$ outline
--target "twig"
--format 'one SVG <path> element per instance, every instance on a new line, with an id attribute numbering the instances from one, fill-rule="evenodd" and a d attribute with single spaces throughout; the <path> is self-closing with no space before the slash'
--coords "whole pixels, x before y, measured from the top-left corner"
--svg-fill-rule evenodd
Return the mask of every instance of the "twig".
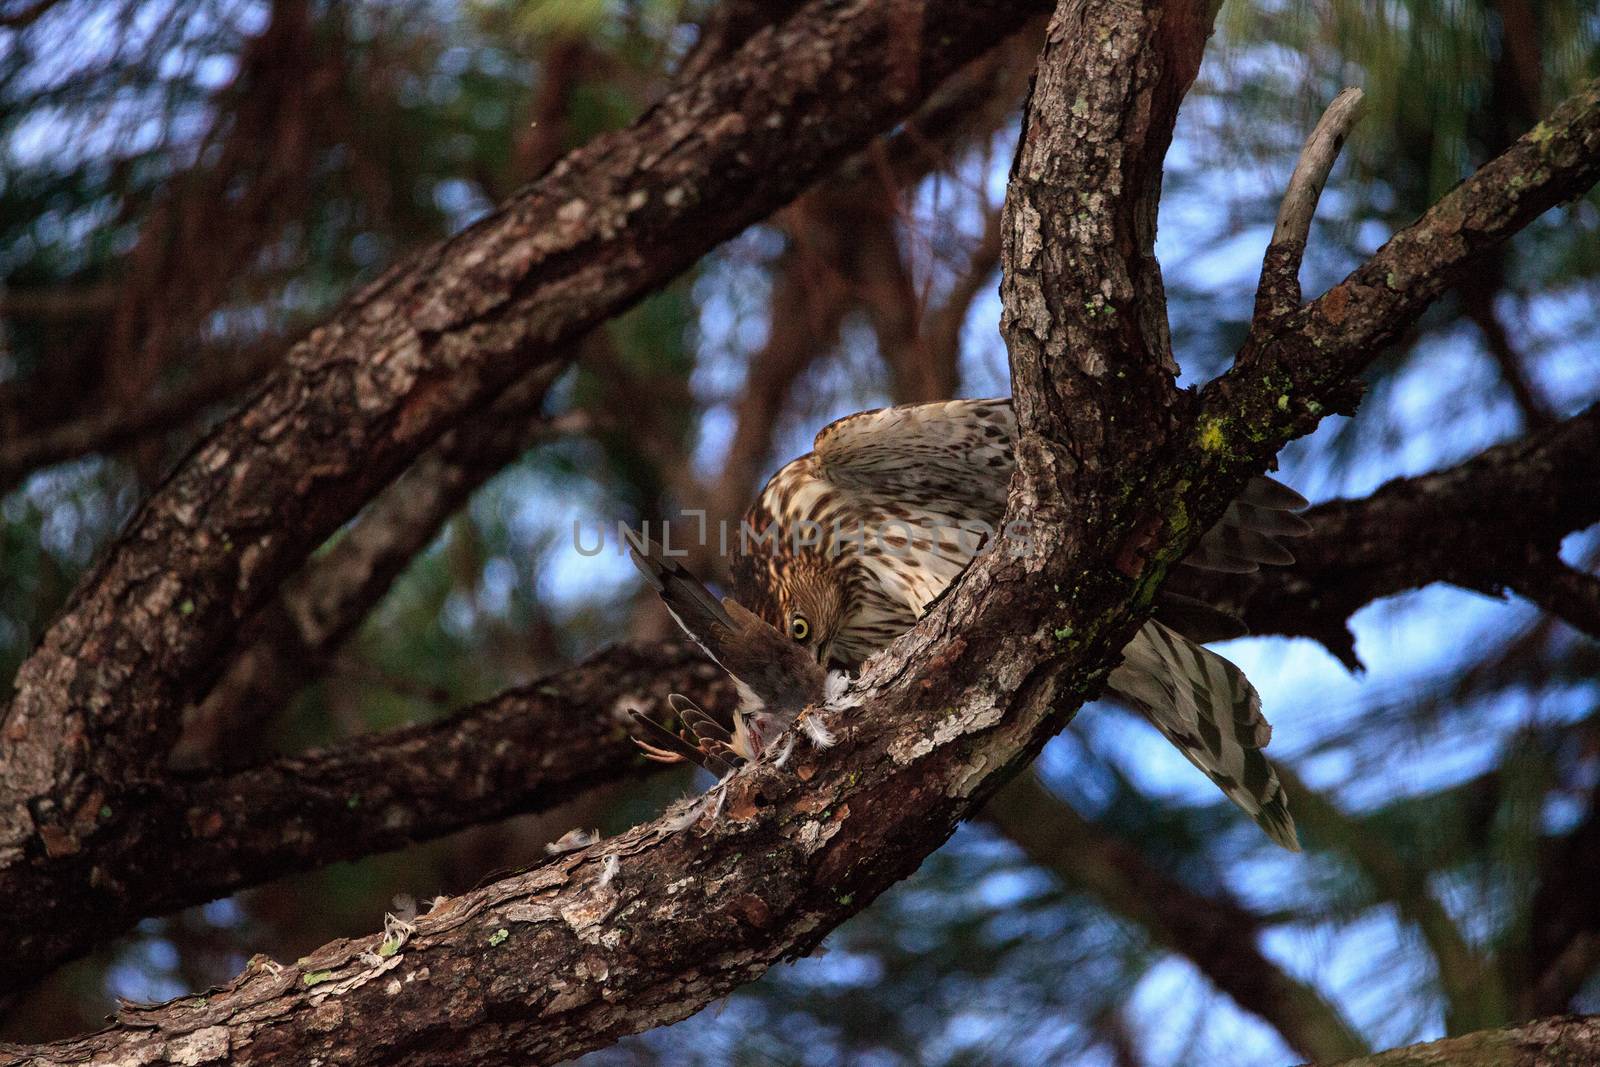
<path id="1" fill-rule="evenodd" d="M 1253 329 L 1260 329 L 1268 321 L 1299 306 L 1301 299 L 1299 273 L 1308 239 L 1310 225 L 1326 181 L 1350 131 L 1364 110 L 1363 93 L 1359 88 L 1346 88 L 1333 99 L 1304 145 L 1279 209 L 1272 239 L 1265 254 L 1255 306 Z"/>

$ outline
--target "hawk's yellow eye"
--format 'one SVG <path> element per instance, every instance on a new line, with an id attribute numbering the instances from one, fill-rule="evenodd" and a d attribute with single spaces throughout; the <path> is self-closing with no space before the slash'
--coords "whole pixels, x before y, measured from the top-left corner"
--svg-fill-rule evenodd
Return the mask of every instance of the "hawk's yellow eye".
<path id="1" fill-rule="evenodd" d="M 791 636 L 798 642 L 805 642 L 810 635 L 810 625 L 807 619 L 802 616 L 796 615 L 791 620 L 790 628 Z"/>

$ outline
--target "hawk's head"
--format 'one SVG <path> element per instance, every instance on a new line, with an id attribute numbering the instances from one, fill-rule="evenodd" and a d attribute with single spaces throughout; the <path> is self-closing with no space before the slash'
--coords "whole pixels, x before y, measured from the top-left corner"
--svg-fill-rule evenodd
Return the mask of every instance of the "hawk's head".
<path id="1" fill-rule="evenodd" d="M 846 587 L 838 566 L 820 551 L 782 545 L 778 551 L 741 557 L 735 561 L 735 581 L 740 601 L 749 605 L 758 614 L 812 654 L 823 667 L 827 665 L 833 641 L 846 617 Z"/>

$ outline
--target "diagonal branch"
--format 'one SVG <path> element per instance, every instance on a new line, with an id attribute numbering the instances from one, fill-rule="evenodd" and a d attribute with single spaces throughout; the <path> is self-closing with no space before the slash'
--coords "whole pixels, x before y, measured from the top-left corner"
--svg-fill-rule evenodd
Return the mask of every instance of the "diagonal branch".
<path id="1" fill-rule="evenodd" d="M 1566 563 L 1552 552 L 1539 553 L 1523 568 L 1510 571 L 1506 577 L 1506 585 L 1520 595 L 1589 636 L 1600 639 L 1600 576 L 1580 570 Z"/>
<path id="2" fill-rule="evenodd" d="M 998 793 L 985 808 L 982 816 L 1022 849 L 1032 861 L 1091 894 L 1106 910 L 1131 922 L 1157 944 L 1190 960 L 1218 989 L 1274 1027 L 1293 1050 L 1318 1062 L 1367 1053 L 1368 1047 L 1338 1009 L 1311 986 L 1297 980 L 1264 954 L 1258 946 L 1262 926 L 1258 917 L 1228 897 L 1204 895 L 1152 866 L 1139 849 L 1095 826 L 1055 796 L 1032 774 L 1021 774 Z"/>
<path id="3" fill-rule="evenodd" d="M 1553 1067 L 1560 1064 L 1580 1064 L 1600 1061 L 1600 1016 L 1559 1015 L 1537 1020 L 1507 1029 L 1485 1030 L 1432 1042 L 1411 1045 L 1340 1062 L 1330 1067 L 1419 1067 L 1423 1065 L 1449 1065 L 1453 1067 Z"/>

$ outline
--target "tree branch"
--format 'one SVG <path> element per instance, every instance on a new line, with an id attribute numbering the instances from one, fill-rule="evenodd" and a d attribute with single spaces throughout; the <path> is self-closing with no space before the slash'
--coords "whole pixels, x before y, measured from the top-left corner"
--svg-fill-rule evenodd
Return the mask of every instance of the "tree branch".
<path id="1" fill-rule="evenodd" d="M 1580 570 L 1566 563 L 1552 552 L 1536 556 L 1525 568 L 1507 573 L 1506 585 L 1521 596 L 1585 634 L 1600 640 L 1600 577 Z"/>
<path id="2" fill-rule="evenodd" d="M 1594 81 L 1562 103 L 1552 115 L 1452 190 L 1415 223 L 1396 234 L 1373 257 L 1323 296 L 1278 320 L 1276 329 L 1247 341 L 1234 368 L 1207 387 L 1205 409 L 1201 422 L 1202 440 L 1220 461 L 1270 453 L 1286 438 L 1309 430 L 1332 403 L 1349 402 L 1348 390 L 1331 390 L 1329 382 L 1342 382 L 1372 358 L 1371 350 L 1399 337 L 1478 255 L 1514 234 L 1543 212 L 1588 190 L 1600 175 L 1600 81 Z M 1279 388 L 1247 397 L 1246 380 L 1273 381 Z M 1252 426 L 1252 448 L 1240 445 L 1243 435 L 1227 431 Z"/>
<path id="3" fill-rule="evenodd" d="M 1363 93 L 1359 88 L 1346 88 L 1332 101 L 1303 146 L 1284 195 L 1264 261 L 1256 296 L 1253 328 L 1262 327 L 1272 319 L 1301 305 L 1299 274 L 1318 200 L 1343 144 L 1364 110 Z"/>
<path id="4" fill-rule="evenodd" d="M 39 872 L 25 902 L 33 925 L 7 927 L 8 965 L 0 975 L 0 997 L 25 987 L 48 969 L 131 927 L 138 919 L 200 903 L 295 872 L 383 851 L 510 815 L 546 809 L 604 783 L 661 769 L 642 759 L 630 739 L 629 707 L 668 720 L 667 693 L 687 692 L 712 709 L 731 710 L 735 700 L 730 682 L 696 650 L 676 642 L 643 647 L 617 646 L 577 666 L 443 719 L 217 776 L 177 777 L 131 804 L 116 833 Z"/>
<path id="5" fill-rule="evenodd" d="M 1378 599 L 1441 581 L 1492 594 L 1520 583 L 1548 610 L 1560 609 L 1579 630 L 1592 624 L 1579 596 L 1562 595 L 1576 580 L 1533 582 L 1527 569 L 1529 560 L 1548 558 L 1566 535 L 1600 521 L 1600 404 L 1553 427 L 1489 449 L 1456 466 L 1417 477 L 1392 480 L 1364 499 L 1331 501 L 1306 512 L 1313 533 L 1296 541 L 1294 565 L 1185 585 L 1184 590 L 1237 610 L 1254 633 L 1305 636 L 1317 639 L 1353 671 L 1360 668 L 1347 620 L 1360 608 Z"/>
<path id="6" fill-rule="evenodd" d="M 1486 1030 L 1433 1042 L 1412 1045 L 1341 1062 L 1331 1067 L 1444 1067 L 1555 1067 L 1564 1064 L 1582 1064 L 1600 1061 L 1600 1016 L 1579 1016 L 1563 1015 L 1538 1020 L 1504 1030 Z"/>
<path id="7" fill-rule="evenodd" d="M 1380 597 L 1443 580 L 1487 588 L 1505 580 L 1498 548 L 1509 545 L 1519 561 L 1522 543 L 1557 543 L 1563 535 L 1600 519 L 1600 412 L 1600 405 L 1552 429 L 1489 450 L 1451 469 L 1389 483 L 1366 499 L 1329 502 L 1310 512 L 1314 533 L 1296 542 L 1297 564 L 1263 571 L 1242 587 L 1235 575 L 1200 593 L 1241 610 L 1256 632 L 1308 635 L 1354 654 L 1344 622 L 1359 608 Z M 44 885 L 61 887 L 39 895 L 51 907 L 48 916 L 26 909 L 9 937 L 27 936 L 0 982 L 0 992 L 26 982 L 49 967 L 146 916 L 224 896 L 282 873 L 369 854 L 405 841 L 431 839 L 471 823 L 540 808 L 552 787 L 537 773 L 516 782 L 478 777 L 476 764 L 456 758 L 451 730 L 466 730 L 489 752 L 503 739 L 511 756 L 534 751 L 517 731 L 547 729 L 540 723 L 488 717 L 490 708 L 525 708 L 519 690 L 428 729 L 429 744 L 414 747 L 362 741 L 327 753 L 327 767 L 364 766 L 375 782 L 424 781 L 456 804 L 437 808 L 424 803 L 405 821 L 403 838 L 393 838 L 383 806 L 332 803 L 295 812 L 295 858 L 285 861 L 278 842 L 223 833 L 208 841 L 188 841 L 179 867 L 148 868 L 136 878 L 118 874 L 115 899 L 86 894 L 83 871 L 88 863 L 110 872 L 151 855 L 144 826 L 188 826 L 189 793 L 159 793 L 128 802 L 145 806 L 126 835 L 103 836 Z M 609 709 L 630 705 L 652 652 L 626 646 L 600 655 L 582 666 L 587 706 Z M 657 769 L 639 765 L 627 737 L 614 730 L 564 747 L 560 766 L 570 782 L 598 782 L 621 767 L 631 774 Z M 238 780 L 261 783 L 245 789 L 228 776 L 192 780 L 184 789 L 217 797 L 249 793 L 261 811 L 293 807 L 298 790 L 319 791 L 272 767 L 238 771 Z M 652 694 L 681 691 L 705 707 L 723 707 L 727 682 L 692 669 L 690 656 L 679 665 L 669 648 Z M 559 675 L 530 687 L 534 693 L 566 692 Z M 1277 1022 L 1273 1014 L 1214 978 L 1243 1005 Z M 311 772 L 308 780 L 344 780 L 340 772 Z M 288 793 L 274 797 L 265 783 L 277 781 Z M 317 588 L 340 588 L 331 573 Z M 1211 973 L 1197 948 L 1190 958 Z M 40 928 L 50 930 L 49 944 L 36 939 Z M 279 856 L 277 869 L 258 848 Z"/>

